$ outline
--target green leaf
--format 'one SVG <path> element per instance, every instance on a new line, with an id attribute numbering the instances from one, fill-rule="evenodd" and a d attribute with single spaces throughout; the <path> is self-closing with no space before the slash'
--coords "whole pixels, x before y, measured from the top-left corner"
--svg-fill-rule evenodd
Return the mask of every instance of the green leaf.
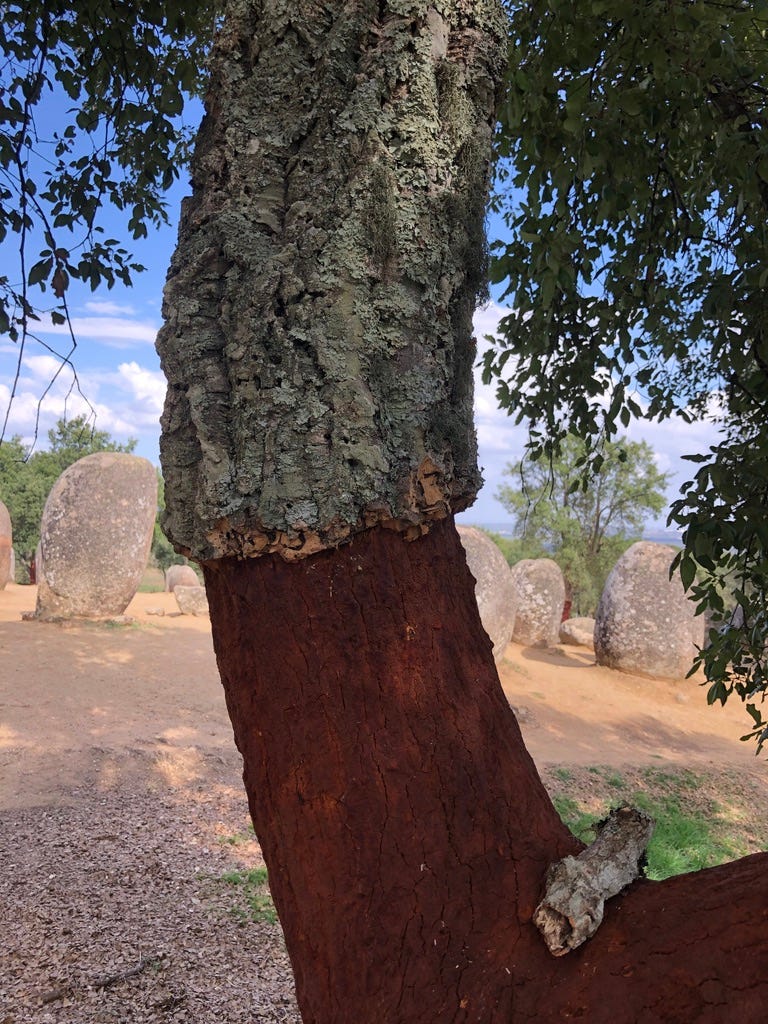
<path id="1" fill-rule="evenodd" d="M 41 284 L 47 280 L 51 273 L 53 268 L 53 258 L 49 257 L 39 261 L 32 266 L 28 274 L 27 281 L 28 285 Z"/>
<path id="2" fill-rule="evenodd" d="M 683 557 L 680 563 L 680 575 L 684 590 L 688 590 L 694 581 L 696 574 L 696 565 L 692 558 Z"/>

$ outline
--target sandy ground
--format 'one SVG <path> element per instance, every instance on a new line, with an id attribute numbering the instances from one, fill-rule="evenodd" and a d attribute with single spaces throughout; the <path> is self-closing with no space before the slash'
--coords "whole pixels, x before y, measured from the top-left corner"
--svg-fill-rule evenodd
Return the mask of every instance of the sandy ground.
<path id="1" fill-rule="evenodd" d="M 20 614 L 35 607 L 35 588 L 9 585 L 0 597 L 0 807 L 54 805 L 85 784 L 108 788 L 151 761 L 159 782 L 177 785 L 203 777 L 215 763 L 237 771 L 237 759 L 216 668 L 208 619 L 179 615 L 173 594 L 137 594 L 126 613 L 134 622 L 123 626 L 96 624 L 69 625 L 22 621 Z M 723 708 L 707 708 L 702 689 L 695 680 L 662 682 L 623 674 L 596 666 L 591 651 L 564 646 L 545 651 L 510 644 L 500 665 L 501 680 L 510 702 L 518 711 L 526 743 L 537 764 L 729 764 L 760 772 L 766 763 L 755 759 L 752 746 L 738 741 L 748 724 L 743 707 L 735 702 Z"/>
<path id="2" fill-rule="evenodd" d="M 217 674 L 208 619 L 180 616 L 172 594 L 138 594 L 127 610 L 130 624 L 55 624 L 21 620 L 35 605 L 35 588 L 8 585 L 0 599 L 0 1024 L 266 1024 L 271 1021 L 299 1024 L 290 969 L 278 923 L 244 920 L 237 892 L 223 880 L 227 873 L 261 864 L 259 845 L 247 835 L 247 811 L 237 755 Z M 747 728 L 743 707 L 708 708 L 697 681 L 659 682 L 595 667 L 593 654 L 575 646 L 543 651 L 510 645 L 499 667 L 503 686 L 518 715 L 528 748 L 541 770 L 553 765 L 657 766 L 678 765 L 725 774 L 753 788 L 763 808 L 768 790 L 766 763 L 737 738 Z M 595 779 L 585 770 L 552 770 L 561 777 Z"/>

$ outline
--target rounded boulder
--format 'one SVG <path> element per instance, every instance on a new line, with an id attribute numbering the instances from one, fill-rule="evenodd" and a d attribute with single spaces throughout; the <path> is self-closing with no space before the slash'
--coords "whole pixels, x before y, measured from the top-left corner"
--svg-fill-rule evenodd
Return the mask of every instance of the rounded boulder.
<path id="1" fill-rule="evenodd" d="M 704 618 L 694 616 L 695 605 L 687 597 L 678 576 L 669 577 L 669 569 L 675 553 L 671 547 L 658 543 L 642 541 L 632 545 L 620 558 L 609 575 L 597 608 L 594 636 L 597 664 L 627 672 L 663 679 L 679 679 L 685 677 L 691 666 L 698 645 L 702 645 L 704 634 Z"/>
<path id="2" fill-rule="evenodd" d="M 561 569 L 553 560 L 545 558 L 521 560 L 512 567 L 512 576 L 518 595 L 518 604 L 512 637 L 513 641 L 525 646 L 546 647 L 557 645 L 559 639 L 559 632 L 565 599 L 565 584 Z"/>
<path id="3" fill-rule="evenodd" d="M 594 651 L 594 634 L 595 620 L 590 617 L 573 617 L 562 622 L 559 629 L 559 639 L 562 644 L 569 645 L 583 646 Z"/>
<path id="4" fill-rule="evenodd" d="M 157 507 L 157 475 L 154 466 L 145 459 L 124 453 L 100 452 L 82 458 L 65 470 L 54 485 L 46 502 L 42 517 L 36 615 L 41 618 L 99 617 L 121 615 L 136 592 L 148 559 Z"/>
<path id="5" fill-rule="evenodd" d="M 192 566 L 184 564 L 175 564 L 168 567 L 165 573 L 165 592 L 175 592 L 176 587 L 180 586 L 191 587 L 198 587 L 200 584 L 197 574 Z"/>
<path id="6" fill-rule="evenodd" d="M 498 547 L 488 535 L 475 527 L 458 526 L 458 531 L 466 556 L 468 567 L 476 581 L 475 594 L 482 624 L 492 643 L 494 658 L 500 659 L 510 639 L 515 618 L 517 595 L 508 564 Z"/>
<path id="7" fill-rule="evenodd" d="M 12 527 L 10 515 L 4 503 L 0 501 L 0 590 L 3 590 L 12 577 Z"/>

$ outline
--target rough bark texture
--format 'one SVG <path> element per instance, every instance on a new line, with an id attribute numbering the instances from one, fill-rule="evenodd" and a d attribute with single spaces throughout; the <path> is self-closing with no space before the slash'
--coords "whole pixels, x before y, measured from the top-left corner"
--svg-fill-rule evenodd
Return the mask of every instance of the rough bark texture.
<path id="1" fill-rule="evenodd" d="M 495 92 L 505 53 L 504 23 L 498 1 L 353 0 L 232 0 L 214 55 L 208 108 L 193 161 L 193 195 L 183 206 L 178 246 L 169 273 L 158 349 L 169 381 L 161 446 L 167 505 L 165 529 L 178 548 L 200 559 L 277 551 L 285 557 L 303 557 L 379 522 L 417 536 L 434 520 L 470 505 L 479 486 L 472 412 L 472 314 L 485 279 L 484 220 Z"/>
<path id="2" fill-rule="evenodd" d="M 239 749 L 254 823 L 269 867 L 270 882 L 295 970 L 299 1001 L 306 1024 L 414 1024 L 551 1022 L 578 1019 L 595 1024 L 704 1024 L 762 1024 L 768 1002 L 768 856 L 757 856 L 720 868 L 659 883 L 641 882 L 606 905 L 603 924 L 591 940 L 564 958 L 553 958 L 532 922 L 550 863 L 581 849 L 560 823 L 537 776 L 496 676 L 490 642 L 482 630 L 457 532 L 449 519 L 412 544 L 381 528 L 361 535 L 348 546 L 291 564 L 277 558 L 214 561 L 205 567 L 217 655 Z"/>
<path id="3" fill-rule="evenodd" d="M 599 827 L 595 841 L 576 857 L 570 856 L 551 866 L 547 875 L 545 894 L 534 914 L 533 920 L 554 956 L 565 955 L 592 937 L 603 920 L 605 901 L 616 895 L 642 876 L 645 852 L 653 832 L 654 821 L 643 812 L 630 807 L 621 807 L 612 811 Z"/>
<path id="4" fill-rule="evenodd" d="M 299 1003 L 306 1022 L 406 1022 L 512 1020 L 516 947 L 540 897 L 541 882 L 551 861 L 580 849 L 560 821 L 543 788 L 497 679 L 490 641 L 481 626 L 461 545 L 452 522 L 444 522 L 419 541 L 407 543 L 397 534 L 377 528 L 338 550 L 292 564 L 277 558 L 217 561 L 205 567 L 217 656 L 237 742 L 245 761 L 244 777 L 254 823 L 269 869 L 270 884 L 295 970 Z M 552 959 L 531 927 L 543 961 Z"/>

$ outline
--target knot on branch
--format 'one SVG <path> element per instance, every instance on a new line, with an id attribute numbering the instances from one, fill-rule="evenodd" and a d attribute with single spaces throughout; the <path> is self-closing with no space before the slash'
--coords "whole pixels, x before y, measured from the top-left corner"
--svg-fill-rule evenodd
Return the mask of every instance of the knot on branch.
<path id="1" fill-rule="evenodd" d="M 544 897 L 534 912 L 533 920 L 553 956 L 562 956 L 579 946 L 594 934 L 602 922 L 605 900 L 617 894 L 641 875 L 645 851 L 653 832 L 654 820 L 642 811 L 624 806 L 611 811 L 608 817 L 598 825 L 595 841 L 576 857 L 569 856 L 551 866 L 548 870 Z"/>

